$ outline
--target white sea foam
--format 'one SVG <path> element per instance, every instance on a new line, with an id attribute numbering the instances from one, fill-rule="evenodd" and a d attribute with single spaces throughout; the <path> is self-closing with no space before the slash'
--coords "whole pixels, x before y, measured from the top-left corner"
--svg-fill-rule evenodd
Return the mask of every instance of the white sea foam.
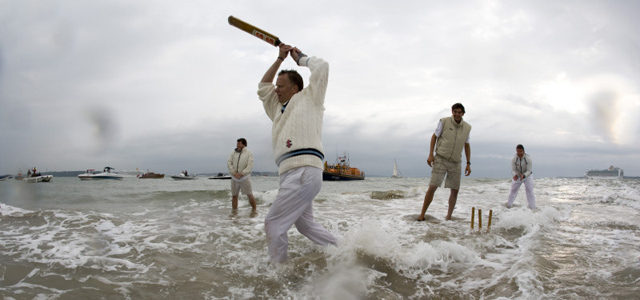
<path id="1" fill-rule="evenodd" d="M 12 206 L 7 204 L 1 203 L 0 206 L 0 216 L 4 216 L 19 217 L 25 216 L 27 214 L 32 213 L 32 211 Z"/>
<path id="2" fill-rule="evenodd" d="M 560 219 L 562 215 L 558 210 L 552 207 L 543 207 L 533 212 L 529 209 L 524 207 L 519 208 L 514 208 L 502 211 L 499 219 L 494 222 L 494 228 L 510 229 L 513 228 L 521 228 L 528 232 L 535 231 L 541 226 Z"/>
<path id="3" fill-rule="evenodd" d="M 205 181 L 185 183 L 156 181 L 152 187 L 141 181 L 102 184 L 60 180 L 49 186 L 52 192 L 45 201 L 26 187 L 2 195 L 20 195 L 19 199 L 0 199 L 1 254 L 11 260 L 5 262 L 28 270 L 19 286 L 0 287 L 0 294 L 24 298 L 64 296 L 67 291 L 57 286 L 56 280 L 36 282 L 36 278 L 61 276 L 65 281 L 95 289 L 97 298 L 105 292 L 131 298 L 147 295 L 189 298 L 330 298 L 351 299 L 374 298 L 543 298 L 624 297 L 638 291 L 637 285 L 640 281 L 638 201 L 638 186 L 635 182 L 605 183 L 574 179 L 536 179 L 537 210 L 528 210 L 523 191 L 516 200 L 516 208 L 504 208 L 509 186 L 509 180 L 464 180 L 452 222 L 445 220 L 449 190 L 439 188 L 429 210 L 428 222 L 414 222 L 422 204 L 427 181 L 423 179 L 394 180 L 375 178 L 355 183 L 326 183 L 314 203 L 315 219 L 339 238 L 338 246 L 322 247 L 315 245 L 292 228 L 289 233 L 289 263 L 274 266 L 268 262 L 263 220 L 277 194 L 277 178 L 255 177 L 254 194 L 259 199 L 258 216 L 253 218 L 244 194 L 237 213 L 231 213 L 228 186 L 222 183 L 220 191 L 206 192 L 214 183 Z M 469 228 L 471 206 L 483 209 L 483 232 Z M 397 191 L 402 197 L 382 200 L 370 198 L 373 191 Z M 486 232 L 487 211 L 493 209 L 492 229 Z M 58 186 L 71 190 L 94 189 L 71 194 L 55 191 Z M 118 184 L 128 188 L 111 191 Z"/>
<path id="4" fill-rule="evenodd" d="M 377 280 L 384 277 L 387 274 L 370 269 L 357 266 L 339 266 L 332 269 L 324 275 L 320 276 L 311 284 L 306 286 L 297 296 L 305 298 L 336 299 L 343 299 L 347 300 L 352 299 L 361 299 L 366 296 L 370 286 Z"/>

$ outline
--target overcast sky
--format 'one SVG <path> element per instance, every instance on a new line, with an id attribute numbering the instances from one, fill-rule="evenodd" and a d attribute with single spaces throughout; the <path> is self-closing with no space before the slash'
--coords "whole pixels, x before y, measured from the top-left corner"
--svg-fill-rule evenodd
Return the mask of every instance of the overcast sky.
<path id="1" fill-rule="evenodd" d="M 14 174 L 36 165 L 40 170 L 79 170 L 109 166 L 122 170 L 148 169 L 171 174 L 187 168 L 192 173 L 226 171 L 226 161 L 238 137 L 246 137 L 255 157 L 255 171 L 276 171 L 271 149 L 271 125 L 256 94 L 259 79 L 277 56 L 277 49 L 227 24 L 227 17 L 231 14 L 277 35 L 283 42 L 293 44 L 309 55 L 321 57 L 331 64 L 325 105 L 323 143 L 326 156 L 331 163 L 339 153 L 349 152 L 352 164 L 370 175 L 391 175 L 394 158 L 404 176 L 425 177 L 432 171 L 426 164 L 428 142 L 439 118 L 449 116 L 452 103 L 461 102 L 466 106 L 465 120 L 471 124 L 472 177 L 509 177 L 509 164 L 517 143 L 523 144 L 533 159 L 536 176 L 582 176 L 588 168 L 623 167 L 627 176 L 640 176 L 640 38 L 638 17 L 640 1 L 248 1 L 61 1 L 0 0 L 0 174 Z M 298 68 L 290 59 L 282 67 Z M 308 69 L 300 69 L 306 83 Z"/>

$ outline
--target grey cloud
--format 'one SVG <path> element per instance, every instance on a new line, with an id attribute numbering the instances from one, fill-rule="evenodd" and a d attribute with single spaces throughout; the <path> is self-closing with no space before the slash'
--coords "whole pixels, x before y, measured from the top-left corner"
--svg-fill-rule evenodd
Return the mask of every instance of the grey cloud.
<path id="1" fill-rule="evenodd" d="M 616 126 L 619 121 L 620 110 L 618 97 L 615 92 L 608 90 L 602 90 L 591 95 L 589 99 L 592 117 L 592 123 L 595 128 L 594 129 L 603 136 L 606 141 L 611 142 L 616 142 Z"/>
<path id="2" fill-rule="evenodd" d="M 539 174 L 580 174 L 586 165 L 610 165 L 596 154 L 632 161 L 638 140 L 612 152 L 593 143 L 594 132 L 605 134 L 610 114 L 593 106 L 592 112 L 554 111 L 547 100 L 535 96 L 537 85 L 563 72 L 575 82 L 607 72 L 634 83 L 639 76 L 637 3 L 626 1 L 447 2 L 417 1 L 404 3 L 319 1 L 312 6 L 224 1 L 177 4 L 121 1 L 66 2 L 9 1 L 0 12 L 0 138 L 0 173 L 14 172 L 19 164 L 49 165 L 55 169 L 98 167 L 111 161 L 120 168 L 148 168 L 167 172 L 184 168 L 215 172 L 216 163 L 225 160 L 237 135 L 246 135 L 257 158 L 257 169 L 275 170 L 271 155 L 269 124 L 255 95 L 256 84 L 278 51 L 225 24 L 230 13 L 278 34 L 283 40 L 328 60 L 332 66 L 326 104 L 324 146 L 330 160 L 336 152 L 347 151 L 368 174 L 388 175 L 395 157 L 407 176 L 425 176 L 429 169 L 425 166 L 427 141 L 439 117 L 449 115 L 449 106 L 459 99 L 466 105 L 473 132 L 474 176 L 503 176 L 502 158 L 511 156 L 514 142 L 522 139 L 537 156 Z M 585 157 L 577 159 L 563 153 L 568 145 Z M 96 115 L 95 110 L 108 111 L 106 116 Z M 560 172 L 553 164 L 568 166 Z M 296 68 L 290 60 L 285 67 Z M 109 150 L 96 153 L 95 148 Z"/>
<path id="3" fill-rule="evenodd" d="M 111 111 L 105 107 L 95 106 L 88 109 L 86 115 L 89 125 L 92 129 L 94 140 L 96 141 L 95 145 L 96 145 L 95 149 L 97 152 L 110 151 L 114 139 L 118 134 L 119 128 L 118 128 Z"/>

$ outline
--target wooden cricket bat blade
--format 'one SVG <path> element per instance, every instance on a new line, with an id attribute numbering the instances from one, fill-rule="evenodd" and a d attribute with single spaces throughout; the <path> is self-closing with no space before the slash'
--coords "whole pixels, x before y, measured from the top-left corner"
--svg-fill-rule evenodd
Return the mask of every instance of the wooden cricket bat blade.
<path id="1" fill-rule="evenodd" d="M 254 36 L 274 46 L 278 46 L 281 42 L 278 37 L 259 28 L 232 16 L 229 16 L 228 19 L 229 24 Z"/>

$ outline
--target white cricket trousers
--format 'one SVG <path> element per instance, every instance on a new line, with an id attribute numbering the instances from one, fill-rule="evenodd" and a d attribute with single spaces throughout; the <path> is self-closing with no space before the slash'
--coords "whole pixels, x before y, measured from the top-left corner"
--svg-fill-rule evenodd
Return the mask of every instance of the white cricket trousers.
<path id="1" fill-rule="evenodd" d="M 294 224 L 299 232 L 314 242 L 321 245 L 336 244 L 336 238 L 322 226 L 314 221 L 313 215 L 312 202 L 315 197 L 320 191 L 322 183 L 322 170 L 318 168 L 307 166 L 303 166 L 288 171 L 280 176 L 280 186 L 276 199 L 273 203 L 265 219 L 265 229 L 267 237 L 269 255 L 272 262 L 283 262 L 287 259 L 288 241 L 287 231 Z"/>
<path id="2" fill-rule="evenodd" d="M 511 190 L 509 196 L 507 207 L 511 207 L 517 195 L 519 189 L 523 182 L 524 182 L 526 193 L 526 197 L 528 202 L 528 206 L 531 210 L 536 208 L 535 201 L 535 196 L 533 192 L 534 183 L 533 180 L 533 175 L 529 176 L 524 178 L 524 180 L 512 180 Z"/>

